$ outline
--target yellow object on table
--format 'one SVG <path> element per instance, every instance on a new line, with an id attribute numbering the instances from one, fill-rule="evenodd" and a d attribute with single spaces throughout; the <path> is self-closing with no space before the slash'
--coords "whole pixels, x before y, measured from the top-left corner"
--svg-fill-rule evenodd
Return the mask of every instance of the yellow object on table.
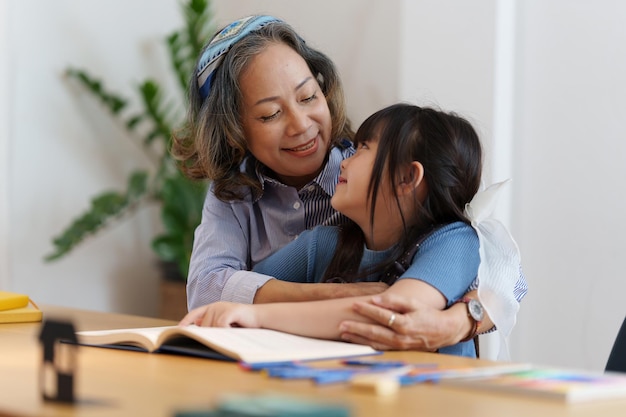
<path id="1" fill-rule="evenodd" d="M 27 295 L 10 292 L 4 291 L 0 291 L 0 311 L 9 310 L 28 306 L 29 301 L 29 297 Z"/>
<path id="2" fill-rule="evenodd" d="M 3 291 L 0 291 L 0 323 L 10 323 L 33 322 L 37 322 L 42 320 L 43 315 L 41 311 L 34 302 L 31 301 L 27 295 Z"/>

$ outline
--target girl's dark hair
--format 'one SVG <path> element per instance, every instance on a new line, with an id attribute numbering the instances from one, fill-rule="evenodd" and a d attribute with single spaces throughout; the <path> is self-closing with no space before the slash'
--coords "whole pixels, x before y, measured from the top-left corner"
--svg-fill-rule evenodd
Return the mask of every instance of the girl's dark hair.
<path id="1" fill-rule="evenodd" d="M 246 193 L 246 187 L 250 187 L 253 194 L 260 193 L 261 186 L 254 173 L 254 165 L 246 172 L 240 172 L 240 165 L 249 154 L 241 123 L 242 93 L 239 81 L 241 74 L 255 56 L 262 52 L 271 44 L 282 43 L 292 48 L 304 59 L 312 73 L 317 79 L 328 104 L 332 123 L 332 146 L 337 144 L 343 138 L 353 139 L 353 132 L 347 117 L 343 90 L 339 75 L 332 61 L 324 54 L 308 46 L 292 27 L 283 22 L 273 22 L 251 33 L 233 45 L 216 71 L 209 96 L 203 100 L 198 90 L 195 74 L 190 83 L 188 120 L 186 126 L 174 135 L 171 152 L 178 161 L 183 172 L 192 179 L 208 179 L 213 181 L 215 196 L 224 201 L 242 199 Z"/>
<path id="2" fill-rule="evenodd" d="M 427 195 L 423 202 L 416 201 L 417 210 L 414 219 L 402 218 L 405 233 L 388 261 L 367 271 L 358 271 L 363 252 L 365 238 L 360 228 L 353 223 L 343 226 L 335 255 L 326 271 L 323 281 L 330 281 L 340 277 L 343 282 L 353 282 L 372 274 L 388 270 L 402 254 L 434 226 L 460 221 L 470 224 L 464 213 L 464 209 L 479 189 L 482 170 L 482 149 L 477 133 L 468 121 L 453 113 L 447 113 L 431 108 L 423 108 L 407 104 L 396 104 L 378 111 L 365 120 L 356 133 L 354 141 L 356 146 L 378 137 L 378 151 L 374 162 L 368 195 L 371 209 L 370 223 L 373 222 L 375 202 L 386 170 L 390 188 L 394 193 L 396 201 L 399 206 L 398 197 L 395 193 L 401 177 L 401 170 L 414 161 L 420 162 L 424 169 L 424 180 L 427 186 Z"/>

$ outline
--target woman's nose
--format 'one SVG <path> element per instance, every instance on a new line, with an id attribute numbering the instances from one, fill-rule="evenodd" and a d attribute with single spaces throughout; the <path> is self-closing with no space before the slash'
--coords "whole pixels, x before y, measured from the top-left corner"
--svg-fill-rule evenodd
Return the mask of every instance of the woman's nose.
<path id="1" fill-rule="evenodd" d="M 306 110 L 295 108 L 290 113 L 288 128 L 287 133 L 291 136 L 298 135 L 303 133 L 307 131 L 311 126 L 311 120 Z"/>

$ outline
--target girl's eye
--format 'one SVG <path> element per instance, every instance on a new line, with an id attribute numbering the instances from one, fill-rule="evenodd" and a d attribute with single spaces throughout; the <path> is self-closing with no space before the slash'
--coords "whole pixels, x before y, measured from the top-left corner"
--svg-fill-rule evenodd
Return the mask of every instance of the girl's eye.
<path id="1" fill-rule="evenodd" d="M 369 149 L 368 144 L 367 146 L 367 142 L 360 142 L 358 146 L 358 149 Z"/>
<path id="2" fill-rule="evenodd" d="M 276 111 L 276 112 L 268 116 L 262 116 L 259 118 L 262 122 L 266 122 L 276 118 L 278 116 L 279 112 L 280 111 Z"/>

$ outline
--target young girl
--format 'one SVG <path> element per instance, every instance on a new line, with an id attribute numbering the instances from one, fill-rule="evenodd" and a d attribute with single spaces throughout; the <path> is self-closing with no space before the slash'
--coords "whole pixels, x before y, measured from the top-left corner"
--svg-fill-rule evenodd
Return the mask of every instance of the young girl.
<path id="1" fill-rule="evenodd" d="M 476 132 L 467 121 L 453 114 L 406 104 L 396 104 L 371 115 L 359 129 L 355 137 L 356 154 L 342 162 L 338 186 L 332 200 L 332 206 L 354 222 L 343 227 L 321 226 L 301 234 L 299 238 L 256 266 L 255 270 L 285 280 L 304 282 L 327 282 L 384 281 L 392 285 L 384 292 L 409 295 L 417 301 L 441 310 L 459 300 L 476 277 L 480 262 L 478 237 L 463 211 L 478 190 L 481 176 L 481 146 Z M 350 297 L 327 300 L 292 303 L 274 303 L 251 305 L 219 302 L 194 309 L 181 321 L 181 325 L 264 327 L 312 337 L 340 339 L 339 324 L 344 320 L 365 320 L 350 309 L 354 302 L 369 297 Z M 438 350 L 442 352 L 473 357 L 475 353 L 473 339 Z M 395 315 L 388 320 L 389 327 L 393 328 Z"/>

